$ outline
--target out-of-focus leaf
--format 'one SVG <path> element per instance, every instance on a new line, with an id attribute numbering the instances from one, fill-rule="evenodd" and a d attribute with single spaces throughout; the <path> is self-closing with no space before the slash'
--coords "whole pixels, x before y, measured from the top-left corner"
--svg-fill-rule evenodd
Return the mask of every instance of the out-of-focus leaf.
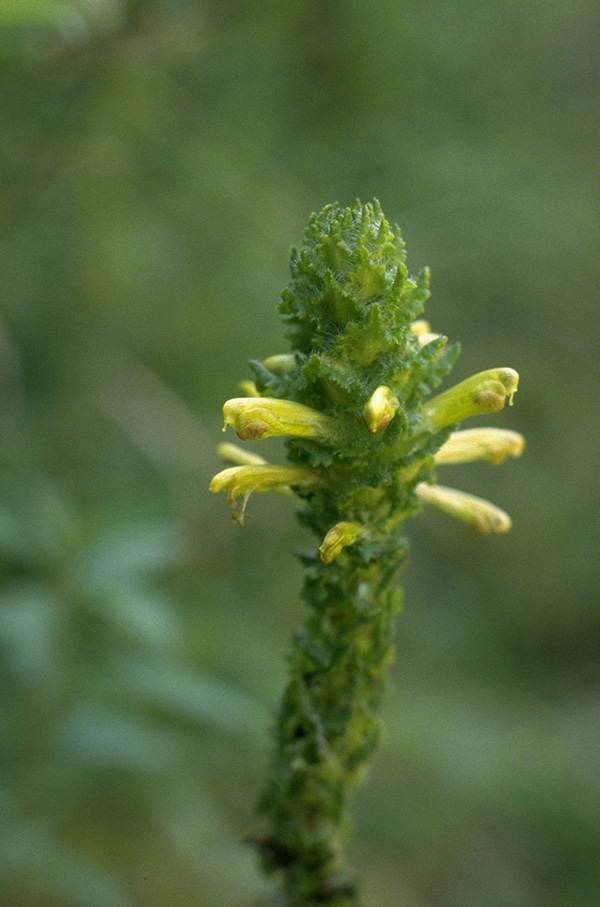
<path id="1" fill-rule="evenodd" d="M 148 585 L 136 584 L 124 581 L 99 598 L 93 597 L 87 603 L 87 607 L 119 631 L 126 634 L 141 645 L 156 649 L 168 649 L 182 639 L 182 627 L 173 604 L 164 594 Z"/>
<path id="2" fill-rule="evenodd" d="M 150 523 L 141 525 L 128 525 L 117 528 L 99 536 L 89 548 L 76 566 L 76 575 L 82 586 L 89 592 L 103 594 L 113 590 L 124 582 L 131 583 L 133 580 L 157 575 L 176 566 L 181 561 L 181 546 L 177 538 L 174 525 L 166 523 Z"/>
<path id="3" fill-rule="evenodd" d="M 25 884 L 33 897 L 47 895 L 73 907 L 130 907 L 133 903 L 116 880 L 80 855 L 69 851 L 58 844 L 44 826 L 24 825 L 11 828 L 9 835 L 4 829 L 0 834 L 0 865 L 3 870 L 0 885 L 0 898 L 4 890 L 5 904 L 13 904 L 11 889 L 22 892 Z"/>
<path id="4" fill-rule="evenodd" d="M 48 686 L 56 677 L 59 665 L 58 644 L 58 613 L 56 603 L 51 589 L 35 583 L 24 583 L 12 584 L 3 590 L 0 605 L 0 649 L 6 664 L 14 673 L 21 683 Z"/>
<path id="5" fill-rule="evenodd" d="M 28 530 L 5 506 L 0 506 L 0 552 L 5 559 L 26 565 L 36 561 L 35 555 L 32 548 Z"/>
<path id="6" fill-rule="evenodd" d="M 163 773 L 173 768 L 181 754 L 181 740 L 172 730 L 143 720 L 134 713 L 129 713 L 92 702 L 81 701 L 67 719 L 62 734 L 61 741 L 66 759 L 91 766 L 146 773 Z"/>
<path id="7" fill-rule="evenodd" d="M 241 847 L 232 837 L 232 830 L 223 811 L 219 807 L 218 798 L 191 785 L 183 785 L 177 793 L 173 793 L 169 802 L 164 802 L 160 818 L 170 844 L 175 847 L 184 864 L 189 866 L 200 886 L 207 883 L 202 881 L 209 879 L 219 903 L 244 903 L 253 904 L 262 886 L 254 856 L 249 847 Z"/>
<path id="8" fill-rule="evenodd" d="M 62 491 L 50 481 L 42 481 L 29 470 L 11 470 L 12 486 L 6 489 L 7 476 L 2 476 L 1 493 L 8 489 L 7 503 L 0 506 L 0 553 L 9 561 L 13 560 L 21 566 L 45 569 L 53 561 L 58 561 L 69 553 L 73 542 L 80 530 L 76 515 Z"/>
<path id="9" fill-rule="evenodd" d="M 68 0 L 2 0 L 0 7 L 0 27 L 14 25 L 54 27 L 63 38 L 76 41 L 88 37 L 91 29 L 117 25 L 121 19 L 124 6 L 124 0 Z"/>
<path id="10" fill-rule="evenodd" d="M 3 0 L 0 10 L 0 25 L 7 22 L 49 23 L 59 25 L 66 21 L 81 20 L 81 13 L 76 4 L 67 0 Z"/>
<path id="11" fill-rule="evenodd" d="M 253 739 L 266 725 L 266 716 L 263 706 L 245 691 L 206 673 L 165 660 L 160 661 L 139 657 L 128 657 L 115 662 L 110 674 L 110 685 L 116 695 L 175 715 L 202 725 L 212 725 L 226 731 Z"/>

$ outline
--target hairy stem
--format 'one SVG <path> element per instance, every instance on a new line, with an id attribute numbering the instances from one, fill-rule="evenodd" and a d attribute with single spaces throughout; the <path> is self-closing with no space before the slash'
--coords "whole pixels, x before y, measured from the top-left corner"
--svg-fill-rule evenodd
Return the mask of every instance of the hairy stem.
<path id="1" fill-rule="evenodd" d="M 266 872 L 281 871 L 285 907 L 312 907 L 324 904 L 340 907 L 357 903 L 358 894 L 344 864 L 343 845 L 349 826 L 350 795 L 379 739 L 380 727 L 377 711 L 393 652 L 393 618 L 401 603 L 397 579 L 405 558 L 403 547 L 388 551 L 387 559 L 366 563 L 355 554 L 343 553 L 332 565 L 315 564 L 306 579 L 302 596 L 311 610 L 304 624 L 296 630 L 290 668 L 291 677 L 283 698 L 276 726 L 276 750 L 271 773 L 259 807 L 266 820 L 266 834 L 257 841 Z"/>

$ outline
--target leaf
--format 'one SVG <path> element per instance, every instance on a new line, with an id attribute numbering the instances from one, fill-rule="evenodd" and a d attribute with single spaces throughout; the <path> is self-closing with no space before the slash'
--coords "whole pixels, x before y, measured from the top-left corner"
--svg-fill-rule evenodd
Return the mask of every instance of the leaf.
<path id="1" fill-rule="evenodd" d="M 48 687 L 57 677 L 60 664 L 58 645 L 58 625 L 60 617 L 60 610 L 52 591 L 42 584 L 22 582 L 13 584 L 4 588 L 0 610 L 0 645 L 5 665 L 9 667 L 22 684 Z"/>
<path id="2" fill-rule="evenodd" d="M 125 526 L 112 529 L 99 536 L 74 566 L 74 573 L 87 591 L 104 594 L 125 582 L 131 583 L 137 579 L 155 576 L 177 566 L 182 557 L 182 547 L 177 537 L 176 527 L 168 521 Z"/>
<path id="3" fill-rule="evenodd" d="M 116 697 L 158 709 L 203 726 L 209 725 L 245 737 L 251 737 L 264 726 L 266 719 L 262 705 L 245 691 L 223 680 L 199 670 L 175 664 L 164 659 L 150 659 L 132 657 L 115 660 L 111 675 L 110 687 Z"/>
<path id="4" fill-rule="evenodd" d="M 182 754 L 183 742 L 172 728 L 155 726 L 151 721 L 133 713 L 96 702 L 83 700 L 78 703 L 66 719 L 60 739 L 63 757 L 90 768 L 103 767 L 145 774 L 162 774 L 173 771 Z"/>
<path id="5" fill-rule="evenodd" d="M 61 845 L 41 823 L 12 824 L 10 832 L 0 836 L 0 850 L 2 854 L 2 888 L 9 899 L 4 903 L 13 904 L 11 888 L 22 892 L 24 884 L 33 897 L 37 898 L 34 892 L 41 892 L 60 899 L 61 903 L 74 907 L 133 907 L 133 903 L 116 880 L 98 866 Z"/>

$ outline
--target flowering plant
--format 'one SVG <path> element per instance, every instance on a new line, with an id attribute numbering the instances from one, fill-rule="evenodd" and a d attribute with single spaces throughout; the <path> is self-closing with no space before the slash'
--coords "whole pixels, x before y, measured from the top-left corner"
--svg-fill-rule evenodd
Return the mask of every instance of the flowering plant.
<path id="1" fill-rule="evenodd" d="M 469 416 L 495 412 L 514 399 L 519 377 L 512 368 L 496 368 L 480 373 L 436 395 L 430 396 L 454 364 L 460 348 L 419 318 L 429 294 L 429 271 L 425 269 L 414 279 L 408 274 L 400 231 L 387 223 L 378 202 L 357 203 L 345 209 L 333 203 L 311 217 L 301 249 L 291 249 L 291 280 L 279 307 L 293 351 L 251 363 L 255 381 L 243 383 L 244 396 L 229 400 L 224 407 L 225 428 L 231 425 L 243 441 L 282 435 L 287 439 L 288 465 L 274 465 L 232 443 L 220 445 L 220 454 L 233 464 L 212 478 L 211 491 L 226 491 L 236 523 L 242 525 L 250 493 L 275 490 L 299 501 L 299 519 L 320 539 L 318 550 L 303 556 L 307 571 L 302 595 L 310 613 L 295 634 L 288 682 L 277 718 L 272 769 L 259 805 L 265 828 L 255 839 L 266 872 L 279 875 L 280 891 L 274 903 L 287 907 L 356 905 L 358 894 L 344 864 L 343 845 L 349 822 L 349 797 L 381 733 L 377 710 L 393 651 L 393 618 L 401 603 L 397 579 L 408 554 L 402 526 L 426 502 L 468 523 L 477 533 L 504 532 L 511 527 L 510 517 L 496 506 L 470 494 L 436 484 L 435 467 L 479 459 L 496 464 L 521 453 L 525 442 L 517 432 L 490 428 L 456 430 L 457 424 Z"/>

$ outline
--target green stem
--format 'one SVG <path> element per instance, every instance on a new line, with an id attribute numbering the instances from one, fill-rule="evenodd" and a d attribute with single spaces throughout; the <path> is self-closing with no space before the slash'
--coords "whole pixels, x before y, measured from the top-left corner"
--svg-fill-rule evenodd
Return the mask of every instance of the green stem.
<path id="1" fill-rule="evenodd" d="M 291 661 L 291 678 L 284 695 L 276 727 L 276 752 L 269 781 L 258 808 L 267 820 L 266 834 L 257 841 L 266 871 L 282 873 L 283 907 L 314 907 L 325 904 L 335 907 L 358 904 L 357 893 L 345 865 L 343 847 L 349 824 L 349 797 L 379 739 L 380 727 L 377 711 L 393 650 L 393 616 L 400 604 L 400 591 L 396 583 L 406 552 L 396 549 L 383 561 L 366 563 L 355 553 L 344 552 L 332 565 L 316 564 L 305 580 L 303 596 L 311 611 L 303 625 L 296 631 Z"/>

